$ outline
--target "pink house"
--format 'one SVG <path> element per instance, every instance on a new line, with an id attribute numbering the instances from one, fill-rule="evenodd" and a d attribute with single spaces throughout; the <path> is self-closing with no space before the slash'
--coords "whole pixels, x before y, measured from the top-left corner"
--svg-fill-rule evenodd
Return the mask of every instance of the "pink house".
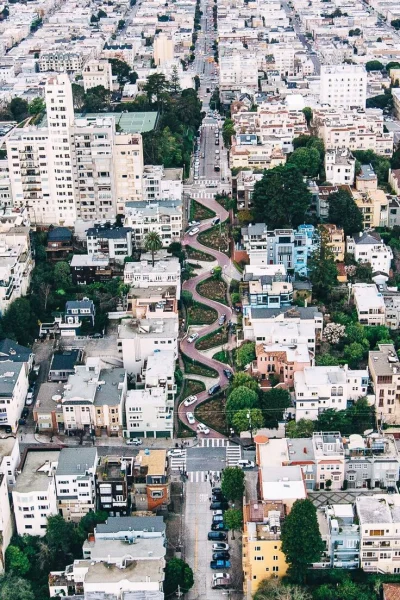
<path id="1" fill-rule="evenodd" d="M 279 343 L 271 344 L 260 343 L 256 345 L 256 360 L 252 365 L 252 374 L 262 380 L 268 380 L 270 375 L 275 375 L 279 377 L 281 383 L 289 388 L 294 386 L 294 372 L 303 371 L 305 367 L 312 366 L 314 355 L 308 348 L 306 344 L 294 344 L 290 346 L 285 346 Z"/>

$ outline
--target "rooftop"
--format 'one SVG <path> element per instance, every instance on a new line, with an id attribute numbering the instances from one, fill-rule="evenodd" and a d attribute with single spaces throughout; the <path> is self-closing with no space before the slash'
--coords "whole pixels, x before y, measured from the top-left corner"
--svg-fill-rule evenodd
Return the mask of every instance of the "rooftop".
<path id="1" fill-rule="evenodd" d="M 54 228 L 49 230 L 47 238 L 48 242 L 65 241 L 70 241 L 72 237 L 72 233 L 71 230 L 65 227 L 56 227 Z"/>
<path id="2" fill-rule="evenodd" d="M 110 539 L 104 539 L 86 540 L 83 545 L 83 550 L 85 553 L 90 551 L 90 559 L 96 561 L 106 560 L 108 557 L 123 559 L 129 561 L 137 559 L 143 561 L 157 560 L 165 556 L 166 550 L 164 543 L 164 537 L 138 538 L 132 537 L 134 543 L 129 543 L 125 540 L 120 539 L 116 540 Z"/>
<path id="3" fill-rule="evenodd" d="M 7 456 L 11 455 L 12 451 L 14 447 L 18 442 L 14 436 L 10 436 L 6 438 L 0 438 L 0 465 L 1 463 L 1 459 Z"/>
<path id="4" fill-rule="evenodd" d="M 314 319 L 317 317 L 322 318 L 322 313 L 320 313 L 316 307 L 301 307 L 289 308 L 291 309 L 285 307 L 281 308 L 251 308 L 251 316 L 252 320 L 257 319 L 272 319 L 282 314 L 284 319 L 295 319 L 299 318 L 305 320 Z"/>
<path id="5" fill-rule="evenodd" d="M 400 496 L 394 495 L 380 494 L 378 495 L 364 495 L 357 497 L 356 504 L 357 512 L 360 520 L 360 524 L 379 524 L 400 523 Z"/>
<path id="6" fill-rule="evenodd" d="M 24 363 L 20 362 L 21 363 L 14 362 L 10 360 L 5 361 L 0 363 L 0 397 L 8 397 L 12 395 L 14 388 L 19 376 L 21 371 L 24 367 Z"/>
<path id="7" fill-rule="evenodd" d="M 75 254 L 72 258 L 70 265 L 72 267 L 97 267 L 101 268 L 108 267 L 110 261 L 107 256 L 93 255 L 84 254 L 82 255 Z"/>
<path id="8" fill-rule="evenodd" d="M 80 354 L 80 350 L 76 349 L 72 349 L 74 350 L 55 352 L 51 362 L 50 371 L 63 371 L 67 370 L 74 371 L 74 367 L 79 358 Z"/>
<path id="9" fill-rule="evenodd" d="M 397 372 L 400 373 L 400 362 L 397 353 L 393 344 L 389 343 L 378 345 L 379 350 L 369 351 L 369 362 L 370 366 L 377 375 L 382 376 L 390 376 Z"/>
<path id="10" fill-rule="evenodd" d="M 361 172 L 357 175 L 357 179 L 364 181 L 372 181 L 376 179 L 376 175 L 371 164 L 365 164 L 361 165 Z"/>
<path id="11" fill-rule="evenodd" d="M 28 362 L 33 351 L 29 348 L 19 344 L 15 341 L 8 338 L 3 338 L 5 339 L 0 340 L 0 361 L 5 361 L 9 360 L 13 362 Z"/>
<path id="12" fill-rule="evenodd" d="M 353 292 L 354 296 L 357 306 L 359 312 L 368 311 L 372 309 L 380 309 L 380 312 L 384 312 L 385 306 L 383 295 L 379 292 L 375 284 L 359 283 L 353 285 Z"/>
<path id="13" fill-rule="evenodd" d="M 15 485 L 13 489 L 14 492 L 25 493 L 42 491 L 47 491 L 51 480 L 50 475 L 54 474 L 60 454 L 60 450 L 28 450 L 26 456 L 23 466 L 22 471 L 18 477 Z"/>
<path id="14" fill-rule="evenodd" d="M 85 584 L 96 583 L 113 583 L 117 585 L 123 581 L 146 583 L 147 585 L 151 582 L 157 583 L 164 581 L 164 574 L 165 560 L 163 559 L 148 561 L 134 561 L 122 569 L 119 568 L 114 565 L 110 565 L 103 562 L 91 564 L 85 577 Z"/>
<path id="15" fill-rule="evenodd" d="M 144 133 L 153 130 L 156 124 L 157 118 L 157 112 L 130 112 L 128 113 L 122 112 L 120 113 L 89 113 L 75 116 L 83 116 L 88 121 L 100 118 L 112 117 L 115 118 L 115 123 L 120 126 L 121 130 L 126 133 Z"/>
<path id="16" fill-rule="evenodd" d="M 99 379 L 94 401 L 94 406 L 102 406 L 109 405 L 118 406 L 121 401 L 122 384 L 125 382 L 126 373 L 123 368 L 114 368 L 108 369 L 102 369 L 99 376 Z"/>
<path id="17" fill-rule="evenodd" d="M 285 466 L 281 467 L 261 467 L 262 477 L 262 492 L 263 498 L 272 501 L 301 499 L 306 497 L 306 492 L 302 472 L 300 466 Z"/>
<path id="18" fill-rule="evenodd" d="M 56 475 L 58 476 L 69 475 L 85 475 L 85 471 L 96 466 L 97 460 L 97 448 L 89 448 L 81 447 L 79 448 L 63 448 L 60 453 Z"/>
<path id="19" fill-rule="evenodd" d="M 34 412 L 43 413 L 57 410 L 62 414 L 62 405 L 61 403 L 64 391 L 64 385 L 57 382 L 43 382 L 40 386 L 34 408 Z"/>
<path id="20" fill-rule="evenodd" d="M 125 239 L 131 231 L 131 227 L 115 227 L 111 228 L 103 227 L 92 227 L 87 230 L 87 237 L 100 237 L 106 239 Z"/>
<path id="21" fill-rule="evenodd" d="M 148 451 L 140 450 L 138 454 L 135 458 L 135 468 L 139 468 L 147 469 L 147 475 L 160 475 L 165 474 L 167 467 L 166 463 L 167 451 L 165 450 L 153 450 Z"/>
<path id="22" fill-rule="evenodd" d="M 165 526 L 163 517 L 155 516 L 137 517 L 139 516 L 124 516 L 120 517 L 109 517 L 105 523 L 96 525 L 95 534 L 107 534 L 131 531 L 136 532 L 148 531 L 146 532 L 159 532 L 163 533 L 165 530 Z M 153 452 L 163 452 L 165 456 L 167 452 L 163 450 L 152 451 Z"/>
<path id="23" fill-rule="evenodd" d="M 134 339 L 140 336 L 148 336 L 164 338 L 167 337 L 177 337 L 178 333 L 178 319 L 176 314 L 176 318 L 159 319 L 159 317 L 154 319 L 143 319 L 139 321 L 132 319 L 133 320 L 124 319 L 119 326 L 118 335 L 119 339 Z"/>

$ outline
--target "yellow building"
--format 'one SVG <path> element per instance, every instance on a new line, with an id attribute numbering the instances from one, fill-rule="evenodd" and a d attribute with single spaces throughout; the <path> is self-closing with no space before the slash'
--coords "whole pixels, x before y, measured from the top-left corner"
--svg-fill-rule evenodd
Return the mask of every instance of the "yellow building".
<path id="1" fill-rule="evenodd" d="M 250 600 L 256 591 L 260 582 L 264 579 L 273 577 L 280 578 L 286 574 L 288 566 L 281 548 L 280 531 L 280 524 L 285 515 L 285 507 L 283 503 L 257 502 L 252 501 L 244 505 L 244 527 L 242 544 L 244 581 L 244 597 Z"/>
<path id="2" fill-rule="evenodd" d="M 329 246 L 334 256 L 336 262 L 341 262 L 344 260 L 345 250 L 345 238 L 343 229 L 339 228 L 333 224 L 324 224 L 322 226 L 328 235 L 329 237 L 329 241 L 327 245 Z"/>
<path id="3" fill-rule="evenodd" d="M 352 194 L 356 203 L 363 215 L 363 222 L 364 228 L 386 227 L 388 224 L 388 207 L 389 201 L 384 191 L 380 189 L 373 190 L 369 190 L 365 192 L 360 192 L 352 189 Z"/>

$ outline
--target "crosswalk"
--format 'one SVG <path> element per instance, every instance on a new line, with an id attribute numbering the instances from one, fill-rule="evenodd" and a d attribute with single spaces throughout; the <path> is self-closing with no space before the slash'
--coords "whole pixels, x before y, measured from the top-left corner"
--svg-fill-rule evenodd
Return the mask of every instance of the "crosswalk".
<path id="1" fill-rule="evenodd" d="M 186 471 L 186 460 L 187 458 L 186 453 L 186 449 L 182 449 L 182 456 L 178 457 L 174 457 L 174 456 L 169 457 L 170 470 L 173 471 Z"/>
<path id="2" fill-rule="evenodd" d="M 217 485 L 220 480 L 221 476 L 221 471 L 194 471 L 192 472 L 188 472 L 188 480 L 192 483 L 200 483 L 210 481 L 210 480 Z"/>
<path id="3" fill-rule="evenodd" d="M 193 192 L 190 196 L 194 199 L 198 198 L 213 199 L 218 192 L 216 191 L 214 192 L 203 191 L 199 192 Z"/>
<path id="4" fill-rule="evenodd" d="M 223 438 L 202 438 L 200 441 L 200 447 L 224 447 L 229 446 L 229 440 L 227 440 Z"/>
<path id="5" fill-rule="evenodd" d="M 226 448 L 226 462 L 227 466 L 233 466 L 237 465 L 237 463 L 241 458 L 241 447 L 237 445 L 228 445 Z"/>

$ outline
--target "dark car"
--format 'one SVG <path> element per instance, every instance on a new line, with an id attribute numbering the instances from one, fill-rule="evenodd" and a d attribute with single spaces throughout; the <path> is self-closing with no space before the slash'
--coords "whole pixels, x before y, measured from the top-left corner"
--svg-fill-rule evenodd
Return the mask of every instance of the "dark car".
<path id="1" fill-rule="evenodd" d="M 213 499 L 213 500 L 210 505 L 210 509 L 213 510 L 226 510 L 224 509 L 228 508 L 228 503 Z"/>
<path id="2" fill-rule="evenodd" d="M 220 551 L 213 553 L 212 558 L 214 560 L 225 560 L 230 558 L 230 553 L 226 551 Z"/>
<path id="3" fill-rule="evenodd" d="M 219 531 L 211 531 L 209 532 L 208 533 L 208 540 L 215 541 L 226 541 L 227 537 L 227 535 L 225 532 Z"/>
<path id="4" fill-rule="evenodd" d="M 210 562 L 210 568 L 215 570 L 220 569 L 230 568 L 232 566 L 231 565 L 230 561 L 226 560 L 214 560 Z"/>
<path id="5" fill-rule="evenodd" d="M 221 390 L 221 386 L 218 384 L 214 384 L 216 385 L 211 386 L 208 391 L 209 395 L 212 395 L 220 391 Z"/>
<path id="6" fill-rule="evenodd" d="M 222 489 L 219 487 L 213 487 L 212 489 L 212 493 L 215 494 L 222 494 Z"/>
<path id="7" fill-rule="evenodd" d="M 25 425 L 26 423 L 26 419 L 24 418 L 20 418 L 18 422 L 19 425 Z"/>
<path id="8" fill-rule="evenodd" d="M 223 369 L 223 373 L 224 373 L 228 380 L 230 380 L 233 376 L 232 372 L 228 369 Z"/>
<path id="9" fill-rule="evenodd" d="M 212 523 L 211 528 L 211 530 L 216 531 L 228 531 L 228 529 L 224 524 L 223 522 L 218 522 L 220 523 Z"/>
<path id="10" fill-rule="evenodd" d="M 22 411 L 21 418 L 25 418 L 28 417 L 29 413 L 29 409 L 28 407 L 24 407 Z"/>

